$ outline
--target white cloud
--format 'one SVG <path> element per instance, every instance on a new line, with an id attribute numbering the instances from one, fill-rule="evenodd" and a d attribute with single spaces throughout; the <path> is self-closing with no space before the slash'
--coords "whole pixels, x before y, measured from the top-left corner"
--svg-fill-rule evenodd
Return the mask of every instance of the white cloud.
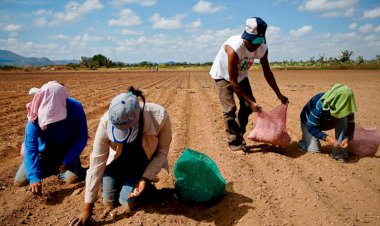
<path id="1" fill-rule="evenodd" d="M 280 40 L 282 36 L 281 33 L 281 28 L 279 27 L 274 26 L 270 26 L 267 28 L 266 35 L 266 39 L 267 43 L 272 43 L 281 42 Z"/>
<path id="2" fill-rule="evenodd" d="M 366 24 L 364 25 L 359 27 L 358 30 L 361 32 L 367 33 L 373 31 L 374 27 L 372 24 Z"/>
<path id="3" fill-rule="evenodd" d="M 17 32 L 21 30 L 22 28 L 22 26 L 17 24 L 9 24 L 4 27 L 4 31 L 9 32 Z"/>
<path id="4" fill-rule="evenodd" d="M 95 42 L 103 40 L 104 38 L 100 36 L 92 36 L 86 33 L 81 36 L 74 36 L 74 37 L 62 34 L 55 35 L 49 36 L 50 39 L 61 40 L 69 41 L 82 42 Z"/>
<path id="5" fill-rule="evenodd" d="M 49 14 L 50 13 L 46 10 L 42 9 L 38 9 L 38 10 L 32 12 L 37 16 L 40 16 L 45 14 Z"/>
<path id="6" fill-rule="evenodd" d="M 37 27 L 42 27 L 48 25 L 49 25 L 49 21 L 48 21 L 47 17 L 51 18 L 53 14 L 54 16 L 54 12 L 52 11 L 48 11 L 44 9 L 39 9 L 33 12 L 36 16 L 38 16 L 40 17 L 35 20 L 34 21 L 34 25 Z M 54 22 L 51 22 L 51 26 L 52 24 Z"/>
<path id="7" fill-rule="evenodd" d="M 380 25 L 379 25 L 373 30 L 376 32 L 380 32 Z"/>
<path id="8" fill-rule="evenodd" d="M 141 31 L 137 32 L 139 31 L 135 31 L 127 29 L 123 29 L 122 32 L 123 35 L 142 35 L 145 33 Z"/>
<path id="9" fill-rule="evenodd" d="M 201 44 L 210 45 L 215 45 L 214 50 L 215 51 L 217 51 L 220 47 L 226 40 L 228 38 L 233 35 L 239 34 L 241 33 L 240 29 L 239 31 L 228 28 L 221 30 L 210 30 L 204 31 L 200 34 L 197 34 L 195 39 L 194 39 L 197 43 Z"/>
<path id="10" fill-rule="evenodd" d="M 376 7 L 378 8 L 375 8 L 365 12 L 364 13 L 363 17 L 366 18 L 373 18 L 380 17 L 380 7 Z"/>
<path id="11" fill-rule="evenodd" d="M 198 19 L 194 21 L 188 25 L 187 24 L 187 28 L 191 30 L 195 30 L 201 27 L 202 25 L 201 21 L 202 20 Z"/>
<path id="12" fill-rule="evenodd" d="M 49 23 L 45 17 L 40 17 L 42 18 L 38 18 L 34 21 L 34 25 L 38 27 L 42 27 L 46 25 L 48 25 L 48 23 Z"/>
<path id="13" fill-rule="evenodd" d="M 354 8 L 350 8 L 348 9 L 339 11 L 339 10 L 330 11 L 325 13 L 323 13 L 322 12 L 321 17 L 329 18 L 336 17 L 334 18 L 343 17 L 350 17 L 354 15 L 355 8 L 354 10 Z"/>
<path id="14" fill-rule="evenodd" d="M 81 4 L 75 1 L 71 1 L 66 4 L 63 12 L 58 12 L 48 11 L 41 9 L 34 12 L 37 16 L 44 15 L 46 17 L 37 18 L 34 22 L 35 26 L 40 26 L 51 25 L 49 26 L 57 25 L 63 23 L 70 23 L 81 19 L 87 14 L 94 10 L 100 9 L 104 6 L 97 0 L 86 0 Z M 47 19 L 46 16 L 52 17 L 51 19 Z"/>
<path id="15" fill-rule="evenodd" d="M 357 33 L 355 32 L 350 32 L 346 33 L 328 33 L 324 34 L 323 39 L 328 40 L 330 40 L 330 44 L 336 45 L 334 44 L 338 43 L 341 43 L 351 41 L 354 39 L 359 37 Z"/>
<path id="16" fill-rule="evenodd" d="M 310 36 L 305 36 L 296 40 L 290 36 L 281 35 L 280 40 L 274 44 L 269 42 L 270 53 L 269 58 L 277 61 L 290 60 L 307 60 L 314 56 L 316 58 L 323 56 L 327 58 L 339 56 L 343 50 L 349 50 L 354 52 L 356 56 L 362 55 L 366 57 L 377 54 L 375 50 L 369 50 L 365 48 L 369 45 L 367 42 L 363 42 L 363 35 L 359 35 L 355 32 L 349 32 L 347 33 L 324 33 L 317 35 Z"/>
<path id="17" fill-rule="evenodd" d="M 8 45 L 13 46 L 11 45 L 15 45 L 19 43 L 17 39 L 18 38 L 13 37 L 9 37 L 7 40 Z"/>
<path id="18" fill-rule="evenodd" d="M 363 38 L 365 41 L 372 42 L 377 41 L 380 39 L 375 35 L 368 35 L 370 36 L 366 36 Z"/>
<path id="19" fill-rule="evenodd" d="M 120 58 L 124 59 L 121 61 L 131 63 L 136 62 L 140 62 L 146 60 L 157 62 L 165 62 L 173 60 L 180 62 L 181 61 L 189 61 L 189 50 L 188 46 L 193 43 L 188 40 L 193 40 L 187 36 L 186 38 L 170 35 L 160 34 L 156 34 L 151 37 L 141 36 L 134 39 L 130 39 L 118 42 L 116 50 L 114 53 L 115 59 Z M 154 41 L 154 45 L 158 47 L 164 46 L 164 52 L 162 48 L 151 48 L 151 46 L 145 44 L 153 39 Z M 146 52 L 149 52 L 149 57 L 147 58 Z"/>
<path id="20" fill-rule="evenodd" d="M 349 26 L 350 31 L 351 30 L 355 30 L 358 26 L 358 25 L 355 21 L 353 24 L 352 22 Z"/>
<path id="21" fill-rule="evenodd" d="M 299 9 L 305 11 L 310 11 L 314 12 L 319 11 L 324 11 L 338 9 L 345 9 L 355 7 L 358 1 L 359 0 L 305 0 L 304 3 L 299 6 Z"/>
<path id="22" fill-rule="evenodd" d="M 38 57 L 47 56 L 47 54 L 43 55 L 42 56 L 41 51 L 45 51 L 49 52 L 49 45 L 41 45 L 39 46 L 34 43 L 30 41 L 24 43 L 19 41 L 17 38 L 9 38 L 6 40 L 4 40 L 4 43 L 7 47 L 7 49 L 11 50 L 16 53 L 27 57 L 31 56 Z M 55 48 L 56 52 L 57 48 Z"/>
<path id="23" fill-rule="evenodd" d="M 57 34 L 59 35 L 55 35 L 49 36 L 50 39 L 63 40 L 69 40 L 70 38 L 71 37 L 63 34 Z"/>
<path id="24" fill-rule="evenodd" d="M 221 6 L 214 6 L 212 2 L 200 0 L 197 4 L 194 5 L 192 9 L 194 12 L 201 13 L 213 13 L 221 11 L 225 9 L 225 7 Z"/>
<path id="25" fill-rule="evenodd" d="M 16 32 L 10 32 L 8 35 L 8 37 L 17 37 L 18 35 L 18 33 Z"/>
<path id="26" fill-rule="evenodd" d="M 187 16 L 184 14 L 178 14 L 172 18 L 167 18 L 161 17 L 157 12 L 150 17 L 150 21 L 153 22 L 153 28 L 160 29 L 178 29 L 182 27 L 183 27 L 182 21 L 181 20 Z"/>
<path id="27" fill-rule="evenodd" d="M 313 29 L 313 27 L 309 25 L 304 25 L 304 26 L 300 28 L 295 30 L 295 29 L 290 30 L 290 32 L 289 32 L 291 36 L 295 37 L 299 37 L 304 35 L 312 31 Z"/>
<path id="28" fill-rule="evenodd" d="M 203 43 L 210 43 L 214 42 L 216 36 L 215 31 L 207 31 L 209 32 L 204 32 L 204 33 L 197 36 L 195 40 L 196 42 Z M 227 34 L 229 33 L 230 29 L 223 29 L 225 30 L 218 31 L 220 36 L 226 36 L 227 39 Z"/>
<path id="29" fill-rule="evenodd" d="M 118 13 L 118 18 L 116 19 L 112 19 L 108 21 L 108 25 L 113 26 L 133 26 L 137 25 L 142 24 L 142 21 L 140 17 L 134 13 L 131 9 L 127 8 L 122 10 Z"/>
<path id="30" fill-rule="evenodd" d="M 113 6 L 116 7 L 120 7 L 126 4 L 138 4 L 144 6 L 152 6 L 156 4 L 158 2 L 155 0 L 113 0 L 109 3 Z"/>
<path id="31" fill-rule="evenodd" d="M 104 38 L 100 36 L 93 36 L 89 35 L 86 33 L 82 36 L 82 40 L 85 42 L 97 42 L 103 40 Z"/>
<path id="32" fill-rule="evenodd" d="M 321 16 L 324 17 L 347 17 L 352 16 L 355 10 L 355 8 L 358 2 L 358 0 L 306 0 L 297 8 L 302 11 L 317 12 L 322 13 Z"/>

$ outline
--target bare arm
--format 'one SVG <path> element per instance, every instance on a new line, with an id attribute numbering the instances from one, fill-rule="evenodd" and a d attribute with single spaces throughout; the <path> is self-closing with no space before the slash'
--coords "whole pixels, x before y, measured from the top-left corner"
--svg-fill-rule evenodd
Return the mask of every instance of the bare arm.
<path id="1" fill-rule="evenodd" d="M 249 105 L 252 109 L 254 111 L 260 112 L 261 107 L 255 103 L 253 99 L 252 99 L 243 91 L 241 87 L 237 81 L 238 75 L 238 66 L 239 58 L 238 56 L 232 47 L 226 44 L 225 48 L 228 58 L 228 69 L 230 81 L 230 84 L 234 91 L 239 97 L 244 99 Z"/>
<path id="2" fill-rule="evenodd" d="M 277 95 L 278 99 L 280 99 L 283 104 L 285 104 L 289 102 L 288 98 L 283 95 L 282 94 L 279 89 L 277 85 L 276 81 L 270 67 L 268 59 L 268 49 L 265 54 L 260 60 L 260 62 L 262 66 L 264 74 L 264 76 L 267 82 L 275 93 Z"/>
<path id="3" fill-rule="evenodd" d="M 85 204 L 82 211 L 78 217 L 74 217 L 74 218 L 70 220 L 70 226 L 77 226 L 88 225 L 90 221 L 91 218 L 94 205 L 93 203 L 85 203 Z"/>

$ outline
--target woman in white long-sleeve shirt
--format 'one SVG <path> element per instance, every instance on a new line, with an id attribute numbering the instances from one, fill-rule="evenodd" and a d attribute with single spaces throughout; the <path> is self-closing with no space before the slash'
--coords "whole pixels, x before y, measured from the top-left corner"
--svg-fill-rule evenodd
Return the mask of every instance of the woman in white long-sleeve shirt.
<path id="1" fill-rule="evenodd" d="M 168 162 L 167 157 L 172 137 L 171 124 L 169 116 L 167 112 L 162 106 L 152 103 L 145 103 L 145 99 L 141 91 L 130 87 L 128 93 L 121 93 L 113 99 L 107 112 L 101 117 L 94 142 L 93 149 L 90 158 L 90 167 L 87 171 L 84 208 L 78 217 L 71 220 L 71 225 L 83 225 L 89 222 L 97 196 L 100 184 L 103 183 L 103 202 L 107 208 L 112 208 L 120 204 L 124 206 L 128 209 L 134 208 L 139 199 L 143 199 L 146 194 L 155 189 L 151 182 L 155 178 L 162 168 L 168 170 Z M 138 97 L 142 98 L 143 102 L 138 102 Z"/>

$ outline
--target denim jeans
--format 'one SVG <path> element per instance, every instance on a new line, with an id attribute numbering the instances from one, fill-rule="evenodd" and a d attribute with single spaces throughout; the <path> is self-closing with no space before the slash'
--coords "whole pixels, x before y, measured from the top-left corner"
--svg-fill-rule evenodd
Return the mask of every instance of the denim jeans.
<path id="1" fill-rule="evenodd" d="M 347 130 L 348 124 L 348 117 L 343 117 L 345 118 L 338 119 L 335 130 L 335 135 L 338 142 L 340 145 L 345 138 L 345 131 Z M 347 150 L 341 149 L 333 148 L 332 153 L 333 158 L 337 159 L 341 158 L 342 159 L 348 159 L 348 154 Z"/>
<path id="2" fill-rule="evenodd" d="M 237 107 L 235 101 L 234 96 L 234 92 L 229 82 L 223 79 L 215 80 L 216 87 L 218 91 L 220 102 L 222 106 L 225 127 L 229 144 L 236 145 L 240 145 L 243 140 L 243 136 L 246 131 L 246 127 L 248 123 L 249 116 L 253 111 L 243 98 L 239 98 L 239 111 L 237 117 L 236 116 Z M 256 100 L 253 96 L 251 87 L 248 78 L 245 78 L 239 83 L 245 94 L 249 97 L 254 101 Z"/>
<path id="3" fill-rule="evenodd" d="M 129 208 L 133 207 L 137 205 L 137 203 L 143 202 L 144 197 L 148 195 L 153 193 L 157 189 L 150 183 L 146 183 L 146 187 L 140 197 L 134 198 L 127 198 L 134 188 L 137 182 L 141 179 L 141 175 L 134 177 L 132 176 L 121 181 L 111 176 L 107 175 L 103 177 L 103 193 L 102 191 L 103 202 L 110 203 L 115 205 L 120 204 L 124 206 Z"/>
<path id="4" fill-rule="evenodd" d="M 79 180 L 77 179 L 83 180 L 85 177 L 85 170 L 81 168 L 80 162 L 79 158 L 74 165 L 69 168 L 69 169 L 62 173 L 58 173 L 56 167 L 53 167 L 41 166 L 42 170 L 42 178 L 44 178 L 48 177 L 52 175 L 58 175 L 58 178 L 62 181 L 68 184 L 74 183 L 75 182 Z M 15 176 L 14 183 L 15 186 L 24 186 L 26 185 L 30 182 L 27 178 L 26 169 L 24 163 L 25 162 L 22 162 L 17 171 Z M 41 164 L 45 164 L 42 161 Z"/>
<path id="5" fill-rule="evenodd" d="M 136 184 L 141 178 L 149 162 L 149 161 L 141 145 L 141 140 L 137 139 L 131 143 L 123 143 L 123 149 L 119 157 L 106 167 L 103 177 L 103 202 L 108 203 L 112 203 L 113 206 L 120 204 L 128 208 L 134 207 L 138 203 L 144 202 L 144 199 L 157 189 L 150 183 L 146 183 L 146 186 L 143 192 L 139 197 L 128 199 L 128 195 L 133 190 Z"/>
<path id="6" fill-rule="evenodd" d="M 306 124 L 305 126 L 302 122 L 301 125 L 302 135 L 302 139 L 299 143 L 300 147 L 304 150 L 310 152 L 319 152 L 321 149 L 321 145 L 318 139 L 310 134 L 307 129 Z M 335 128 L 335 138 L 337 139 L 338 143 L 342 143 L 345 137 L 344 136 L 348 126 L 348 117 L 343 117 L 345 118 L 338 119 Z M 348 158 L 348 154 L 347 150 L 337 148 L 333 148 L 332 150 L 332 154 L 333 158 L 337 159 L 339 158 L 346 159 Z"/>

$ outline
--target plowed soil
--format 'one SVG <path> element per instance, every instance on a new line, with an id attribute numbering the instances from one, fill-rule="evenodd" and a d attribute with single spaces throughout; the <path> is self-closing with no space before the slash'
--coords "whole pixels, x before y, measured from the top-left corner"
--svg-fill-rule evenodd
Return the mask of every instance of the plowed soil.
<path id="1" fill-rule="evenodd" d="M 82 103 L 87 115 L 89 130 L 89 142 L 81 156 L 84 166 L 88 165 L 89 154 L 92 150 L 93 140 L 100 117 L 108 108 L 109 103 L 115 95 L 126 90 L 131 85 L 143 90 L 147 101 L 161 104 L 168 110 L 172 122 L 173 138 L 169 155 L 170 173 L 160 172 L 157 188 L 174 188 L 174 180 L 173 167 L 183 151 L 188 148 L 205 153 L 215 161 L 229 185 L 228 191 L 222 200 L 212 205 L 187 205 L 170 196 L 160 202 L 143 206 L 132 212 L 125 212 L 122 207 L 116 208 L 111 214 L 102 219 L 103 208 L 100 194 L 95 206 L 95 213 L 91 224 L 99 225 L 261 225 L 380 225 L 380 151 L 374 156 L 361 158 L 351 155 L 348 163 L 339 163 L 330 157 L 331 148 L 322 142 L 324 152 L 316 154 L 306 153 L 298 148 L 297 142 L 301 137 L 299 114 L 305 103 L 316 93 L 328 90 L 334 83 L 344 83 L 354 90 L 358 111 L 355 121 L 365 127 L 380 127 L 380 71 L 274 71 L 278 85 L 285 96 L 289 97 L 290 103 L 288 108 L 287 128 L 293 142 L 286 148 L 281 149 L 246 140 L 251 149 L 249 153 L 231 153 L 227 145 L 222 116 L 222 112 L 214 82 L 206 71 L 162 71 L 158 72 L 138 71 L 88 71 L 84 72 L 0 72 L 0 219 L 1 225 L 67 225 L 71 218 L 78 215 L 83 205 L 84 197 L 84 182 L 71 185 L 62 184 L 55 175 L 43 180 L 43 195 L 35 196 L 27 192 L 27 187 L 18 188 L 13 186 L 13 179 L 21 160 L 19 153 L 23 139 L 26 120 L 26 104 L 32 99 L 28 94 L 30 87 L 39 87 L 51 79 L 64 83 L 71 95 Z M 250 80 L 256 100 L 266 110 L 270 110 L 280 104 L 275 95 L 266 82 L 261 71 L 250 71 Z M 252 113 L 245 138 L 253 128 L 257 117 Z"/>

